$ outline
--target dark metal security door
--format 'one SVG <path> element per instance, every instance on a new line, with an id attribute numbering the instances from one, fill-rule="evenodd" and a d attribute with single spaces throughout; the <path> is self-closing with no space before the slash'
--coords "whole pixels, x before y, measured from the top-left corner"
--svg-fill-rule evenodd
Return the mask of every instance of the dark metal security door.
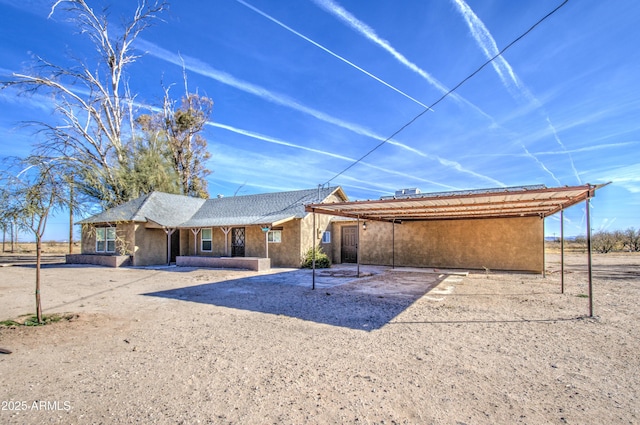
<path id="1" fill-rule="evenodd" d="M 341 242 L 341 263 L 357 263 L 357 226 L 346 226 L 342 227 Z"/>
<path id="2" fill-rule="evenodd" d="M 245 228 L 243 227 L 241 228 L 232 228 L 232 257 L 245 257 Z"/>
<path id="3" fill-rule="evenodd" d="M 181 231 L 177 230 L 173 232 L 174 233 L 170 236 L 171 238 L 171 253 L 170 262 L 176 262 L 176 258 L 180 253 L 180 232 Z"/>

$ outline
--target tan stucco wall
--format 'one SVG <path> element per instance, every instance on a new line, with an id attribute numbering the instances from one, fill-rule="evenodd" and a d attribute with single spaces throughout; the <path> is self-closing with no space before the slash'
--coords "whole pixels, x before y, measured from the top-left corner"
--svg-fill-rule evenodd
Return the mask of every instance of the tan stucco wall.
<path id="1" fill-rule="evenodd" d="M 543 220 L 536 217 L 520 218 L 428 221 L 407 222 L 395 225 L 395 266 L 479 269 L 510 270 L 542 272 L 544 266 L 543 239 Z M 391 265 L 393 260 L 392 243 L 393 236 L 391 223 L 367 221 L 367 231 L 360 230 L 360 264 Z M 354 222 L 333 222 L 334 236 L 333 262 L 340 262 L 340 230 L 343 225 L 354 225 Z"/>
<path id="2" fill-rule="evenodd" d="M 135 224 L 135 242 L 134 265 L 139 266 L 165 264 L 167 260 L 167 236 L 163 229 L 147 228 L 142 224 Z"/>
<path id="3" fill-rule="evenodd" d="M 119 223 L 115 225 L 116 229 L 116 252 L 113 254 L 128 255 L 133 254 L 133 249 L 135 237 L 133 229 L 134 229 L 134 223 Z M 108 227 L 106 224 L 104 225 L 83 225 L 81 235 L 81 254 L 96 254 L 96 227 Z M 111 255 L 108 253 L 98 253 L 101 255 Z"/>
<path id="4" fill-rule="evenodd" d="M 315 237 L 315 244 L 321 247 L 323 251 L 331 258 L 332 246 L 336 241 L 331 224 L 332 216 L 317 214 L 315 218 L 316 222 L 315 233 L 313 230 L 313 214 L 309 214 L 302 220 L 303 222 L 301 229 L 301 251 L 301 258 L 312 247 Z M 322 237 L 324 232 L 328 231 L 331 232 L 331 243 L 327 244 L 322 244 Z"/>
<path id="5" fill-rule="evenodd" d="M 282 243 L 269 243 L 268 255 L 271 260 L 271 265 L 275 267 L 298 267 L 300 263 L 300 220 L 293 219 L 274 228 L 282 230 Z M 217 257 L 231 255 L 232 251 L 231 243 L 232 231 L 228 233 L 227 237 L 228 254 L 225 250 L 225 233 L 218 227 L 213 227 L 212 232 L 212 249 L 209 253 L 201 251 L 201 233 L 198 233 L 196 241 L 196 249 L 194 249 L 194 240 L 193 233 L 188 229 L 183 229 L 181 237 L 181 255 L 192 255 Z M 245 257 L 265 257 L 266 252 L 265 243 L 265 235 L 260 226 L 245 226 Z"/>

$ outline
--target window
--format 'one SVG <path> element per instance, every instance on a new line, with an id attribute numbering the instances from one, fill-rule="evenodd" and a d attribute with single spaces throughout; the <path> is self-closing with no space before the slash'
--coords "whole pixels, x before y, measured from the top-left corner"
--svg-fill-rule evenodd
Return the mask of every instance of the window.
<path id="1" fill-rule="evenodd" d="M 212 229 L 208 228 L 210 229 L 202 229 L 201 234 L 201 250 L 204 251 L 212 251 Z"/>
<path id="2" fill-rule="evenodd" d="M 270 230 L 268 233 L 268 242 L 271 243 L 281 243 L 282 230 Z"/>
<path id="3" fill-rule="evenodd" d="M 331 232 L 329 231 L 324 231 L 322 237 L 322 243 L 326 244 L 331 243 Z"/>
<path id="4" fill-rule="evenodd" d="M 114 227 L 97 227 L 96 230 L 96 252 L 115 252 L 115 248 L 116 230 Z"/>

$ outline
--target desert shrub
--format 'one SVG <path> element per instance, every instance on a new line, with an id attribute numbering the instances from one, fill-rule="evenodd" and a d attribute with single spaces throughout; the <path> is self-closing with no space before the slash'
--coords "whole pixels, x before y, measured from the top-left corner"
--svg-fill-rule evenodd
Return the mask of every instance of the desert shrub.
<path id="1" fill-rule="evenodd" d="M 329 257 L 324 253 L 320 247 L 315 247 L 315 268 L 327 268 L 331 267 L 331 261 Z M 310 248 L 305 254 L 302 261 L 301 268 L 313 268 L 313 258 L 314 248 Z"/>

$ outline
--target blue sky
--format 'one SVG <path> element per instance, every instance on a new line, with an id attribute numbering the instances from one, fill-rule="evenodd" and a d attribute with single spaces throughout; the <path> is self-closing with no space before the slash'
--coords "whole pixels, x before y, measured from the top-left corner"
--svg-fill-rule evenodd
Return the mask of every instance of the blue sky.
<path id="1" fill-rule="evenodd" d="M 557 186 L 612 182 L 591 200 L 593 230 L 640 228 L 640 52 L 639 3 L 634 0 L 572 0 L 437 105 L 358 164 L 340 174 L 356 160 L 390 136 L 562 2 L 558 0 L 436 0 L 372 1 L 348 0 L 215 0 L 207 1 L 174 1 L 162 20 L 141 34 L 134 47 L 143 55 L 128 71 L 129 84 L 140 104 L 158 104 L 162 96 L 162 83 L 176 83 L 171 92 L 177 99 L 182 93 L 182 61 L 187 69 L 189 89 L 211 97 L 216 104 L 204 134 L 211 151 L 209 189 L 211 196 L 256 193 L 309 188 L 328 182 L 342 186 L 351 200 L 375 199 L 399 189 L 416 187 L 427 192 L 538 184 Z M 64 65 L 71 54 L 92 63 L 94 51 L 61 15 L 48 16 L 51 2 L 39 0 L 0 0 L 0 75 L 3 79 L 32 65 L 34 54 Z M 18 97 L 13 90 L 0 91 L 0 148 L 3 155 L 26 155 L 35 136 L 19 124 L 25 120 L 55 120 L 49 100 L 41 97 Z M 97 10 L 110 3 L 110 20 L 114 28 L 132 12 L 134 1 L 89 2 Z M 565 212 L 566 235 L 585 234 L 585 207 L 583 203 Z M 65 215 L 53 219 L 47 237 L 65 240 Z M 559 234 L 559 216 L 546 219 L 546 235 Z"/>

